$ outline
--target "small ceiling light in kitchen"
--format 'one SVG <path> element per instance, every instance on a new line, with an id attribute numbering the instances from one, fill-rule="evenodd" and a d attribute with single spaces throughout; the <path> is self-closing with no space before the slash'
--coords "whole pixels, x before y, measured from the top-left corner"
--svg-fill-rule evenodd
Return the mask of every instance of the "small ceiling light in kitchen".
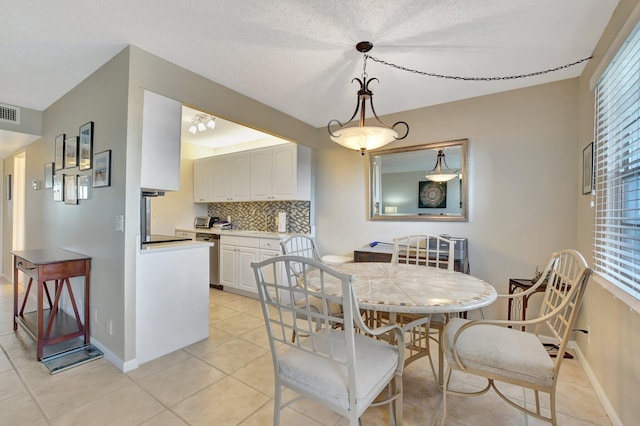
<path id="1" fill-rule="evenodd" d="M 425 173 L 425 178 L 432 181 L 439 182 L 445 182 L 450 180 L 460 175 L 460 169 L 451 169 L 447 164 L 445 158 L 444 150 L 438 150 L 436 164 L 432 170 Z"/>
<path id="2" fill-rule="evenodd" d="M 363 156 L 365 151 L 381 147 L 395 140 L 399 140 L 403 139 L 408 135 L 409 127 L 407 123 L 403 121 L 399 121 L 390 126 L 382 122 L 376 113 L 373 104 L 373 94 L 368 86 L 373 81 L 379 81 L 375 78 L 367 79 L 366 67 L 366 63 L 368 56 L 366 53 L 372 49 L 373 45 L 369 42 L 364 41 L 356 44 L 356 49 L 363 54 L 363 70 L 362 79 L 356 77 L 352 81 L 358 81 L 360 85 L 360 89 L 357 93 L 358 97 L 355 111 L 347 123 L 351 122 L 360 110 L 360 117 L 358 126 L 346 127 L 339 121 L 333 118 L 327 125 L 331 140 L 349 149 L 359 150 Z M 371 111 L 380 126 L 369 126 L 365 125 L 366 100 L 369 100 Z M 404 125 L 406 129 L 401 137 L 394 128 L 399 125 Z M 331 129 L 331 124 L 338 124 L 339 128 L 333 132 Z"/>
<path id="3" fill-rule="evenodd" d="M 203 132 L 208 128 L 213 130 L 215 127 L 215 117 L 208 114 L 198 114 L 192 122 L 191 127 L 187 130 L 191 133 L 195 135 L 198 131 Z"/>

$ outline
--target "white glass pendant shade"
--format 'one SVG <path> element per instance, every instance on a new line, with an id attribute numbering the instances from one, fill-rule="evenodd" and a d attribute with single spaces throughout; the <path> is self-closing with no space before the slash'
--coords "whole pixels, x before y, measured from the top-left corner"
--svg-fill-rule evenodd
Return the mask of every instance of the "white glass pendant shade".
<path id="1" fill-rule="evenodd" d="M 360 151 L 367 150 L 373 150 L 383 146 L 397 139 L 398 135 L 396 131 L 390 128 L 371 126 L 361 126 L 357 127 L 347 127 L 334 131 L 332 136 L 330 136 L 331 140 L 347 148 Z"/>
<path id="2" fill-rule="evenodd" d="M 214 129 L 216 125 L 215 119 L 214 118 L 210 118 L 208 121 L 206 126 L 210 129 Z"/>
<path id="3" fill-rule="evenodd" d="M 430 171 L 425 173 L 425 178 L 432 181 L 437 182 L 446 182 L 455 178 L 459 176 L 461 170 L 455 170 L 451 169 L 446 165 L 445 156 L 444 152 L 441 149 L 438 153 L 435 167 Z"/>
<path id="4" fill-rule="evenodd" d="M 188 130 L 191 134 L 195 135 L 197 132 L 197 128 L 195 124 L 193 124 Z"/>
<path id="5" fill-rule="evenodd" d="M 459 175 L 456 173 L 447 174 L 445 173 L 427 173 L 425 176 L 426 179 L 436 182 L 445 182 L 453 179 L 457 177 Z"/>
<path id="6" fill-rule="evenodd" d="M 200 121 L 197 125 L 199 131 L 205 131 L 206 129 L 206 128 L 205 124 Z"/>

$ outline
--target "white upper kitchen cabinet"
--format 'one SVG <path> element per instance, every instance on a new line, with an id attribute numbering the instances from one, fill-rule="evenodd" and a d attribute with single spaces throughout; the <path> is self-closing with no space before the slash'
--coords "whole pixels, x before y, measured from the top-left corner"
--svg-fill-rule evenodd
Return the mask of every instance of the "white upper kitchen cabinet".
<path id="1" fill-rule="evenodd" d="M 194 202 L 201 202 L 299 200 L 311 200 L 311 151 L 308 147 L 291 143 L 287 143 L 270 147 L 204 158 L 194 161 Z"/>
<path id="2" fill-rule="evenodd" d="M 180 102 L 149 91 L 144 90 L 144 97 L 142 125 L 141 160 L 141 187 L 150 190 L 173 191 L 179 190 L 180 178 L 181 133 L 181 120 L 182 106 Z"/>
<path id="3" fill-rule="evenodd" d="M 214 168 L 214 201 L 220 202 L 229 201 L 248 201 L 250 198 L 250 154 L 245 152 L 216 157 L 213 164 Z"/>
<path id="4" fill-rule="evenodd" d="M 264 149 L 258 149 L 251 151 L 251 200 L 272 200 L 272 186 L 273 154 L 271 148 L 266 148 Z"/>
<path id="5" fill-rule="evenodd" d="M 251 151 L 251 199 L 256 201 L 265 200 L 310 200 L 310 148 L 290 143 Z"/>
<path id="6" fill-rule="evenodd" d="M 207 157 L 195 160 L 194 161 L 194 202 L 198 203 L 201 202 L 213 202 L 215 194 L 214 177 L 215 165 L 214 163 L 215 157 Z"/>

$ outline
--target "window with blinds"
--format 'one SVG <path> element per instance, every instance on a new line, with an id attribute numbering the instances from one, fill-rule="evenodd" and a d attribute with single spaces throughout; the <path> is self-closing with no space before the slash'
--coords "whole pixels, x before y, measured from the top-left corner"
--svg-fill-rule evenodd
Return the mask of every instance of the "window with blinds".
<path id="1" fill-rule="evenodd" d="M 640 24 L 638 24 L 605 71 L 596 87 L 594 172 L 595 176 L 595 222 L 594 245 L 595 269 L 607 279 L 636 298 L 640 299 L 640 96 Z"/>

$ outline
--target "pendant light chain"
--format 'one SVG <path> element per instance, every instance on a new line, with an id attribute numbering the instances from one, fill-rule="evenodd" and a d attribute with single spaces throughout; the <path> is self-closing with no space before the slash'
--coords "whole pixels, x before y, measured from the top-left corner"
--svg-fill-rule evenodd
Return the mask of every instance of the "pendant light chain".
<path id="1" fill-rule="evenodd" d="M 446 75 L 427 72 L 416 70 L 388 62 L 364 53 L 365 65 L 366 67 L 366 59 L 369 58 L 375 62 L 401 70 L 425 76 L 444 79 L 468 81 L 493 81 L 518 79 L 542 75 L 574 66 L 591 59 L 593 56 L 586 57 L 575 62 L 560 66 L 550 69 L 524 74 L 508 76 L 490 77 L 469 77 Z"/>
<path id="2" fill-rule="evenodd" d="M 367 60 L 369 56 L 365 53 L 363 53 L 363 71 L 362 75 L 363 79 L 366 79 L 368 76 L 367 71 L 366 73 Z"/>

